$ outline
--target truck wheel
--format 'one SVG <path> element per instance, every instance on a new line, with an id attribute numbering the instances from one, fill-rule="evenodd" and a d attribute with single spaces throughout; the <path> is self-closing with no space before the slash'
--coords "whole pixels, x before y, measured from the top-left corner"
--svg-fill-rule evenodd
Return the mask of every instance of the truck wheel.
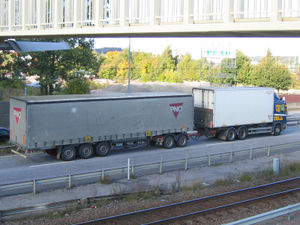
<path id="1" fill-rule="evenodd" d="M 184 134 L 180 134 L 176 142 L 176 145 L 179 147 L 185 147 L 187 144 L 187 136 Z"/>
<path id="2" fill-rule="evenodd" d="M 96 147 L 96 153 L 97 155 L 102 157 L 108 155 L 109 151 L 110 151 L 110 147 L 111 147 L 109 142 L 101 142 L 97 144 Z"/>
<path id="3" fill-rule="evenodd" d="M 78 153 L 80 157 L 81 158 L 86 159 L 90 158 L 93 154 L 94 150 L 93 152 L 93 145 L 91 144 L 83 144 L 82 146 L 81 144 L 78 150 Z"/>
<path id="4" fill-rule="evenodd" d="M 174 137 L 171 135 L 167 135 L 169 136 L 165 136 L 163 143 L 163 147 L 168 149 L 173 148 L 175 144 Z"/>
<path id="5" fill-rule="evenodd" d="M 243 140 L 247 138 L 248 134 L 248 132 L 247 127 L 243 126 L 241 127 L 239 127 L 237 131 L 237 137 L 239 140 Z"/>
<path id="6" fill-rule="evenodd" d="M 66 146 L 65 145 L 61 151 L 61 159 L 65 161 L 70 161 L 74 159 L 75 159 L 76 155 L 76 150 L 74 146 L 70 145 Z"/>
<path id="7" fill-rule="evenodd" d="M 227 131 L 227 136 L 226 134 L 227 141 L 234 141 L 236 137 L 236 130 L 233 128 L 229 128 Z"/>
<path id="8" fill-rule="evenodd" d="M 274 129 L 273 135 L 275 136 L 279 136 L 281 132 L 281 125 L 279 124 L 277 124 Z"/>

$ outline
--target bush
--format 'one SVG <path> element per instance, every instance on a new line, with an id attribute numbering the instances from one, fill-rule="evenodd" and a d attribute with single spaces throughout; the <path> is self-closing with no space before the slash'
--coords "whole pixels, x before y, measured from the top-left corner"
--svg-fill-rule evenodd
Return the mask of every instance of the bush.
<path id="1" fill-rule="evenodd" d="M 63 92 L 65 94 L 89 94 L 90 92 L 90 88 L 89 81 L 83 78 L 75 78 L 67 82 L 67 83 Z"/>

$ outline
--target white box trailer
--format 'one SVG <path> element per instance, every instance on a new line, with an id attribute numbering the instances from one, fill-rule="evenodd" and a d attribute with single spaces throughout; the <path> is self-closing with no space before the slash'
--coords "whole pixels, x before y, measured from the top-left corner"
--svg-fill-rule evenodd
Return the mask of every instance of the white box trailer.
<path id="1" fill-rule="evenodd" d="M 10 101 L 10 142 L 19 146 L 26 151 L 38 149 L 46 150 L 49 154 L 58 152 L 63 160 L 71 160 L 75 158 L 76 154 L 83 158 L 90 158 L 94 151 L 99 155 L 103 156 L 107 154 L 113 144 L 117 143 L 121 143 L 125 145 L 130 142 L 136 144 L 140 141 L 147 141 L 151 143 L 158 142 L 168 148 L 173 147 L 175 143 L 180 146 L 186 145 L 187 139 L 186 132 L 193 129 L 193 100 L 192 95 L 177 93 L 110 93 L 112 94 L 90 95 L 43 96 L 19 97 L 12 97 Z"/>
<path id="2" fill-rule="evenodd" d="M 286 128 L 286 111 L 285 102 L 279 99 L 272 88 L 246 87 L 220 87 L 218 88 L 194 88 L 193 90 L 195 110 L 194 117 L 195 115 L 194 121 L 196 129 L 208 136 L 218 136 L 222 139 L 232 140 L 236 137 L 240 139 L 246 138 L 248 134 L 261 133 L 273 133 L 276 126 L 280 131 Z M 275 104 L 280 104 L 281 108 L 274 117 Z"/>

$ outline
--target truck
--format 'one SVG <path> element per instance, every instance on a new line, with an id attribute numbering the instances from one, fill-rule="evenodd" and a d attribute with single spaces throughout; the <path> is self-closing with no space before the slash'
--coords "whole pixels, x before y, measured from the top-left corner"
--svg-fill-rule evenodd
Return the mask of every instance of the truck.
<path id="1" fill-rule="evenodd" d="M 91 95 L 66 95 L 14 97 L 10 98 L 10 142 L 16 145 L 27 154 L 34 150 L 43 150 L 52 155 L 56 155 L 63 160 L 73 160 L 77 155 L 81 158 L 89 158 L 95 154 L 99 156 L 106 156 L 112 147 L 121 145 L 125 147 L 130 147 L 142 144 L 152 145 L 157 143 L 162 145 L 166 148 L 171 148 L 175 146 L 184 147 L 187 143 L 187 132 L 193 129 L 193 98 L 191 94 L 175 93 L 109 93 L 111 94 Z"/>
<path id="2" fill-rule="evenodd" d="M 193 88 L 194 104 L 194 122 L 195 128 L 200 135 L 204 135 L 208 137 L 217 137 L 222 140 L 228 141 L 232 141 L 236 139 L 242 140 L 246 139 L 248 135 L 266 133 L 270 133 L 274 135 L 279 135 L 286 127 L 287 108 L 285 101 L 279 98 L 272 88 L 244 87 L 219 87 L 215 88 Z"/>
<path id="3" fill-rule="evenodd" d="M 98 95 L 33 96 L 25 97 L 11 97 L 10 102 L 10 142 L 16 145 L 27 154 L 35 150 L 42 150 L 63 160 L 74 160 L 77 156 L 86 159 L 94 155 L 107 156 L 113 147 L 134 147 L 143 144 L 148 146 L 153 145 L 160 145 L 165 148 L 186 147 L 189 137 L 194 136 L 216 137 L 225 141 L 243 140 L 252 134 L 269 133 L 278 136 L 286 127 L 286 120 L 287 112 L 286 103 L 278 97 L 272 88 L 238 87 L 222 87 L 220 88 L 194 88 L 192 94 L 176 93 L 110 93 Z"/>

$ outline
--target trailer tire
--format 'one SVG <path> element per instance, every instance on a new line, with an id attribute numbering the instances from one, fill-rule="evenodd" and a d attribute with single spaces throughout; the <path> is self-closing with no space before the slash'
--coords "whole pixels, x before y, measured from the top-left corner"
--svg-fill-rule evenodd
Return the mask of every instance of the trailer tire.
<path id="1" fill-rule="evenodd" d="M 168 135 L 164 137 L 163 146 L 164 148 L 169 149 L 173 148 L 175 144 L 175 141 L 173 136 L 172 135 Z"/>
<path id="2" fill-rule="evenodd" d="M 281 125 L 280 124 L 276 124 L 274 128 L 273 135 L 275 136 L 279 136 L 281 132 Z"/>
<path id="3" fill-rule="evenodd" d="M 239 140 L 243 140 L 247 138 L 248 135 L 248 131 L 247 127 L 243 126 L 241 127 L 239 127 L 237 131 L 237 137 Z"/>
<path id="4" fill-rule="evenodd" d="M 91 144 L 82 144 L 84 145 L 80 145 L 78 151 L 78 155 L 79 153 L 80 158 L 86 159 L 90 158 L 93 154 L 94 152 L 93 145 Z"/>
<path id="5" fill-rule="evenodd" d="M 74 159 L 75 159 L 76 155 L 76 151 L 75 147 L 71 145 L 66 145 L 68 146 L 64 146 L 61 151 L 61 159 L 65 161 L 70 161 Z"/>
<path id="6" fill-rule="evenodd" d="M 109 142 L 101 142 L 96 145 L 96 149 L 95 150 L 97 155 L 103 157 L 109 154 L 109 153 L 111 146 Z"/>
<path id="7" fill-rule="evenodd" d="M 186 135 L 184 134 L 180 134 L 178 137 L 177 141 L 176 142 L 177 147 L 185 147 L 187 145 L 187 141 L 188 139 Z"/>
<path id="8" fill-rule="evenodd" d="M 236 130 L 233 128 L 229 128 L 226 133 L 227 133 L 226 136 L 226 140 L 229 141 L 234 141 L 237 135 L 236 134 Z"/>

